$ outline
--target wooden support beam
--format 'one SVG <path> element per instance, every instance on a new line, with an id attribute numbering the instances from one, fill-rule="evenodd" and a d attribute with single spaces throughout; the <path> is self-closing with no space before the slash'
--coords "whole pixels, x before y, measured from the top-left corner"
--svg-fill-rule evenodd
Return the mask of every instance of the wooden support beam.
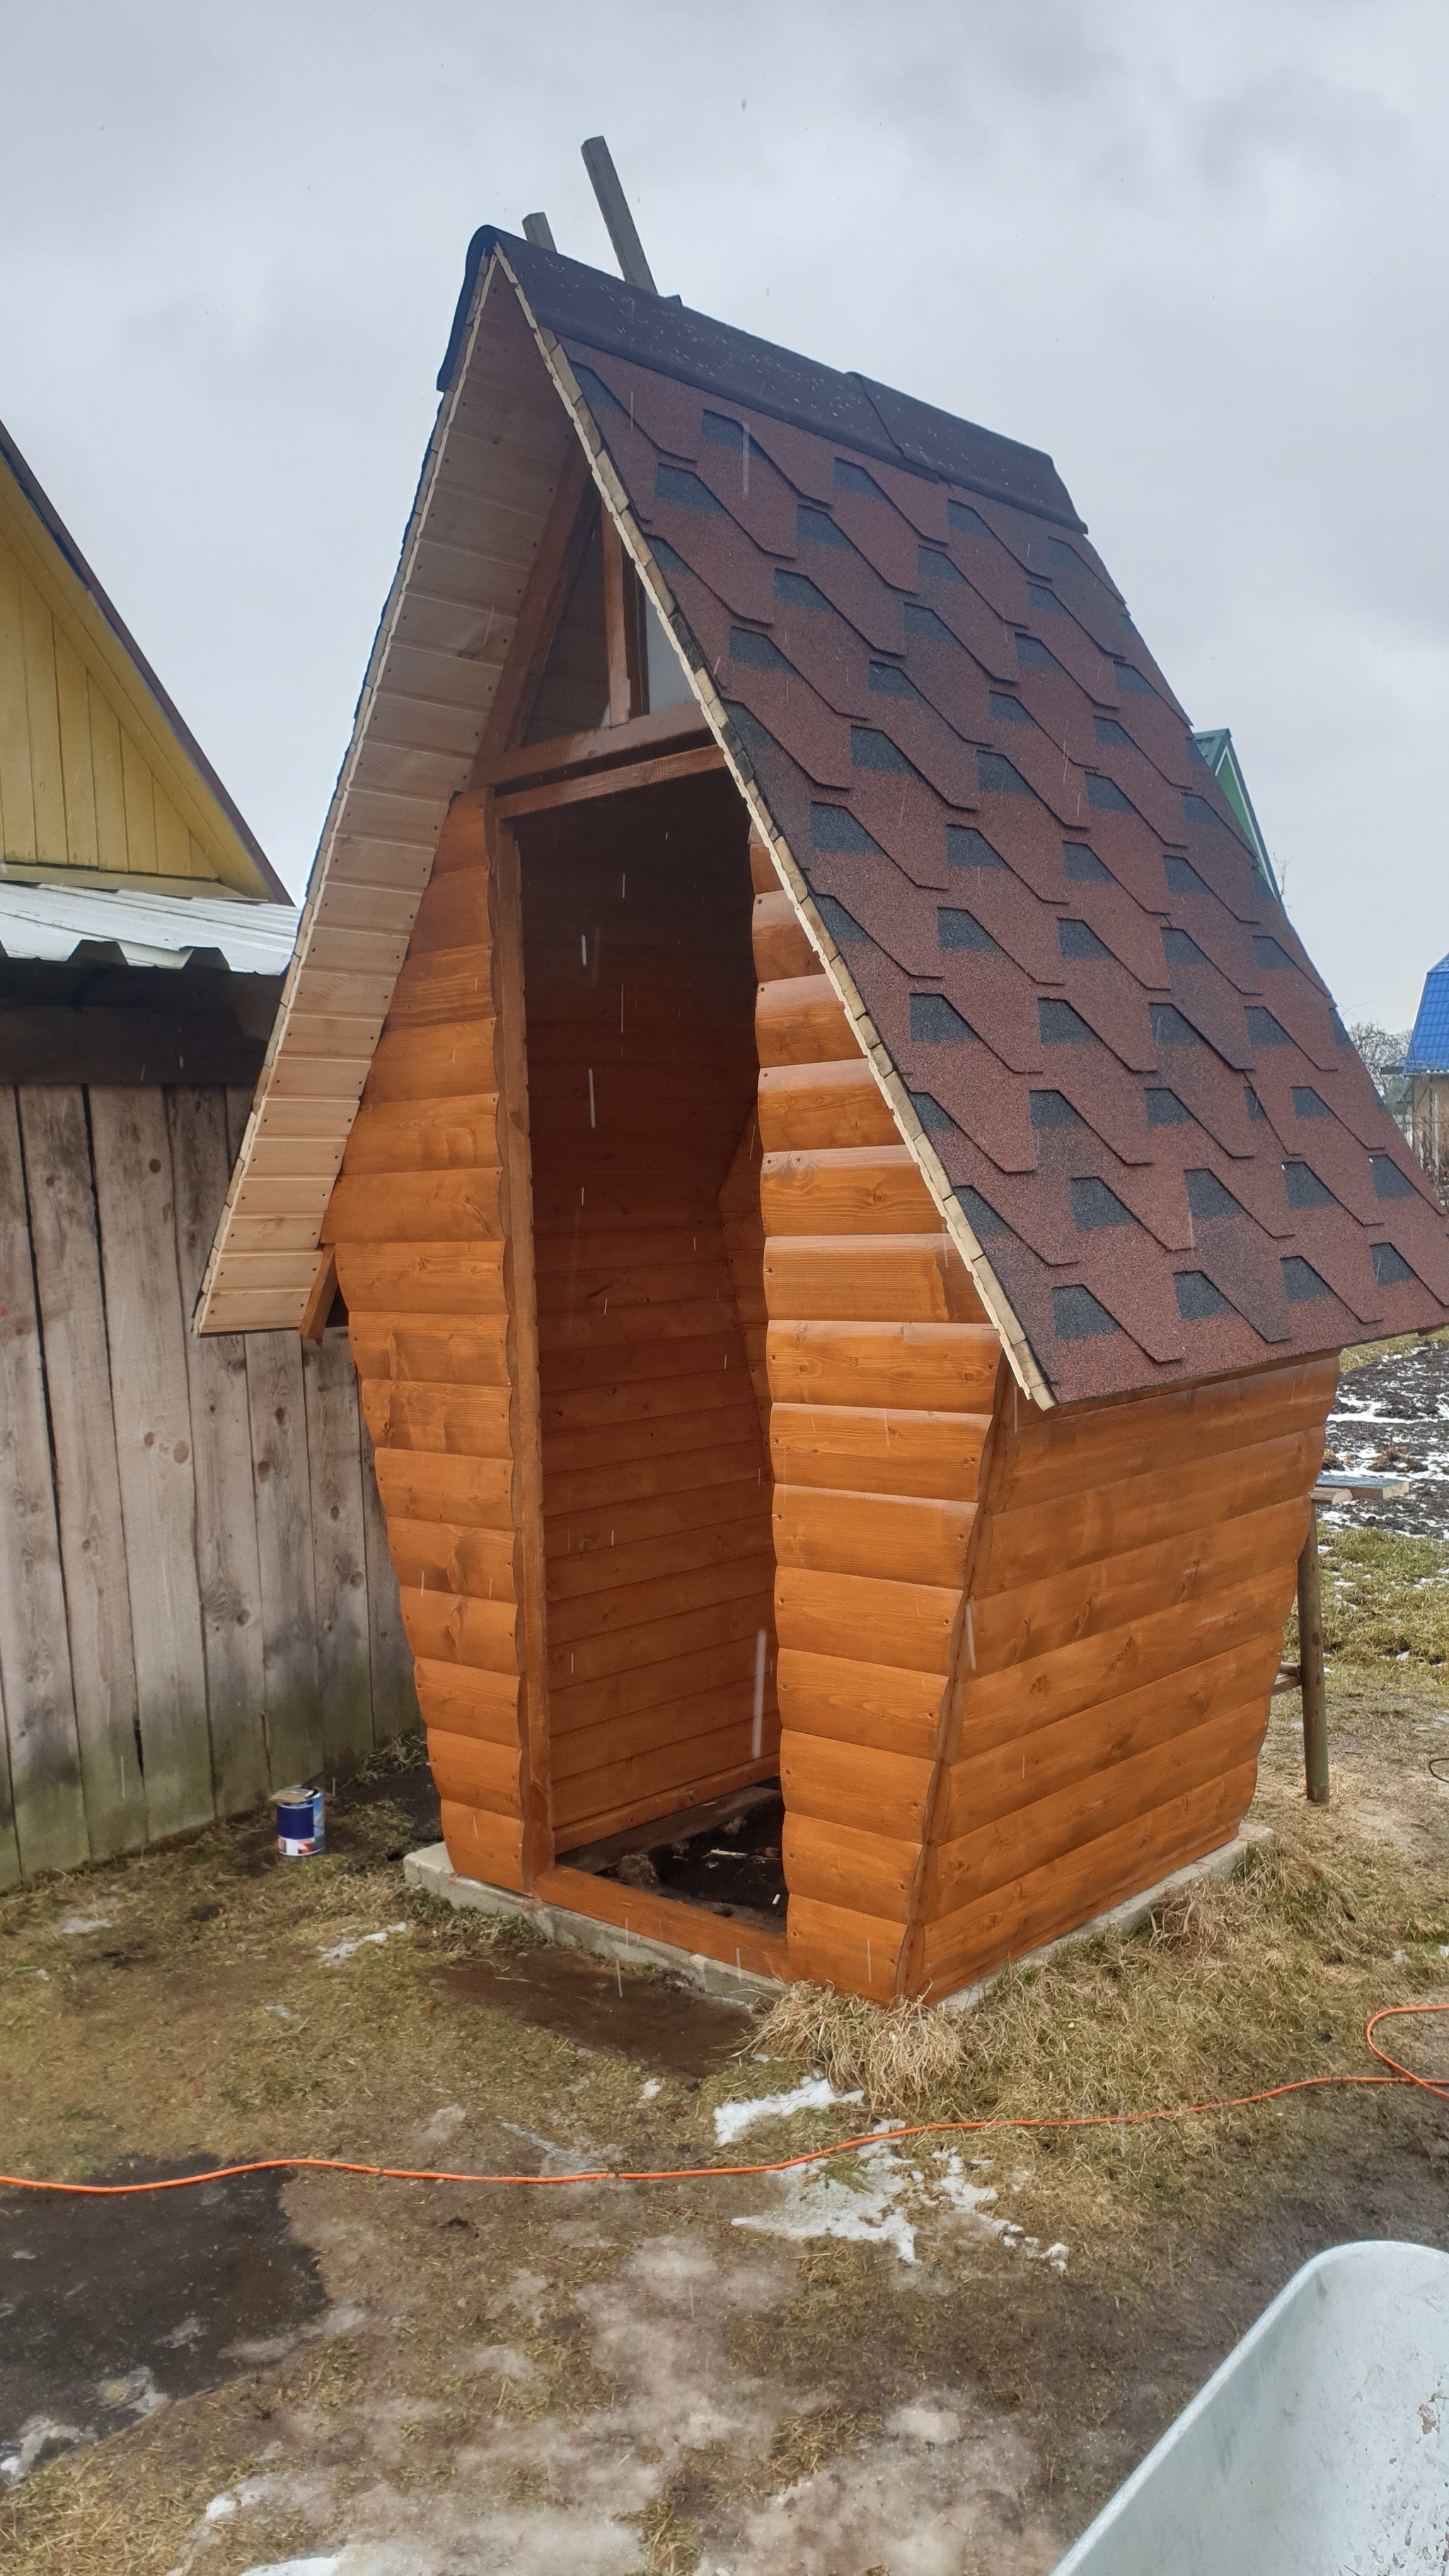
<path id="1" fill-rule="evenodd" d="M 613 519 L 606 511 L 602 528 L 605 626 L 610 727 L 621 727 L 644 713 L 642 630 L 638 582 Z"/>
<path id="2" fill-rule="evenodd" d="M 473 783 L 475 787 L 515 788 L 563 774 L 612 765 L 677 746 L 708 742 L 709 727 L 696 705 L 683 704 L 632 718 L 626 723 L 548 739 L 477 760 Z"/>
<path id="3" fill-rule="evenodd" d="M 335 1255 L 329 1248 L 320 1258 L 318 1269 L 297 1327 L 300 1339 L 320 1344 L 337 1290 L 337 1269 Z"/>
<path id="4" fill-rule="evenodd" d="M 1326 1805 L 1330 1794 L 1317 1508 L 1311 1504 L 1308 1532 L 1298 1564 L 1297 1586 L 1300 1639 L 1300 1668 L 1307 1801 Z"/>
<path id="5" fill-rule="evenodd" d="M 498 797 L 497 809 L 500 821 L 724 769 L 724 754 L 713 743 L 693 749 L 557 781 Z"/>

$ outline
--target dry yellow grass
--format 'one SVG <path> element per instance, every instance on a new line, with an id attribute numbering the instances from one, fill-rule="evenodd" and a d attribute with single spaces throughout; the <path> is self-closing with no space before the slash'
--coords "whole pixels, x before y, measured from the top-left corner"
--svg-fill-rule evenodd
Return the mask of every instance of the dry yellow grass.
<path id="1" fill-rule="evenodd" d="M 1338 1702 L 1334 1807 L 1310 1809 L 1302 1799 L 1296 1700 L 1278 1702 L 1254 1818 L 1272 1829 L 1233 1882 L 1202 1882 L 1167 1903 L 1140 1933 L 1064 1947 L 1037 1964 L 1008 1968 L 971 2010 L 905 2004 L 886 2009 L 821 1988 L 793 1987 L 764 2021 L 751 2044 L 763 2053 L 827 2073 L 839 2090 L 862 2089 L 872 2119 L 1030 2120 L 1105 2113 L 1109 2128 L 986 2138 L 982 2149 L 1051 2163 L 1056 2224 L 1100 2218 L 1107 2184 L 1120 2225 L 1124 2181 L 1145 2200 L 1211 2165 L 1230 2188 L 1231 2150 L 1250 2137 L 1266 2152 L 1294 2114 L 1261 2110 L 1132 2129 L 1131 2113 L 1242 2096 L 1300 2076 L 1373 2070 L 1361 2038 L 1367 2014 L 1380 2004 L 1449 1998 L 1449 1805 L 1427 1771 L 1434 1722 L 1406 1761 L 1407 1718 L 1369 1702 Z M 1449 2078 L 1449 2021 L 1424 2025 L 1405 2045 L 1426 2070 Z M 1391 1770 L 1400 1824 L 1385 1832 L 1375 1818 Z"/>

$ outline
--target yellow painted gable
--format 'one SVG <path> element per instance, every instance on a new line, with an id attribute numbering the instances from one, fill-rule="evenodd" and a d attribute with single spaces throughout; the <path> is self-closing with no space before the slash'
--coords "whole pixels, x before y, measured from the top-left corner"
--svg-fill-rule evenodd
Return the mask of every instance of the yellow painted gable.
<path id="1" fill-rule="evenodd" d="M 0 853 L 5 871 L 65 879 L 76 871 L 111 879 L 138 880 L 157 891 L 200 892 L 204 887 L 287 900 L 282 887 L 17 453 L 0 438 Z"/>

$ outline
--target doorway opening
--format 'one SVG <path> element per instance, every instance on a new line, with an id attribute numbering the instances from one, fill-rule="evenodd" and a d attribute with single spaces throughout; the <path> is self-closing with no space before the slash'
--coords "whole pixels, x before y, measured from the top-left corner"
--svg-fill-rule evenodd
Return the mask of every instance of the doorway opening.
<path id="1" fill-rule="evenodd" d="M 715 773 L 622 791 L 520 819 L 524 989 L 539 1342 L 552 1821 L 558 1863 L 724 1913 L 743 1903 L 784 1930 L 778 1843 L 754 1793 L 778 1775 L 772 1528 L 756 1111 L 758 1072 L 747 813 L 731 780 Z M 747 1896 L 738 1869 L 720 1874 L 731 1839 L 753 1855 Z M 691 1846 L 713 1833 L 715 1859 Z"/>

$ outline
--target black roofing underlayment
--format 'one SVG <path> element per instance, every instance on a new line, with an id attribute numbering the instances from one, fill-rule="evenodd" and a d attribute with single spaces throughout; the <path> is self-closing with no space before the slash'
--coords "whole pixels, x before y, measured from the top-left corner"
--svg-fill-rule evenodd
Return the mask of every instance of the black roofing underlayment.
<path id="1" fill-rule="evenodd" d="M 1097 1397 L 1333 1348 L 1449 1320 L 1446 1222 L 1368 1075 L 1047 457 L 855 376 L 840 374 L 490 230 L 473 242 L 463 320 L 484 252 L 501 248 L 535 319 L 559 338 L 698 659 L 708 667 L 760 786 L 1057 1400 Z M 456 322 L 443 382 L 463 341 Z"/>

